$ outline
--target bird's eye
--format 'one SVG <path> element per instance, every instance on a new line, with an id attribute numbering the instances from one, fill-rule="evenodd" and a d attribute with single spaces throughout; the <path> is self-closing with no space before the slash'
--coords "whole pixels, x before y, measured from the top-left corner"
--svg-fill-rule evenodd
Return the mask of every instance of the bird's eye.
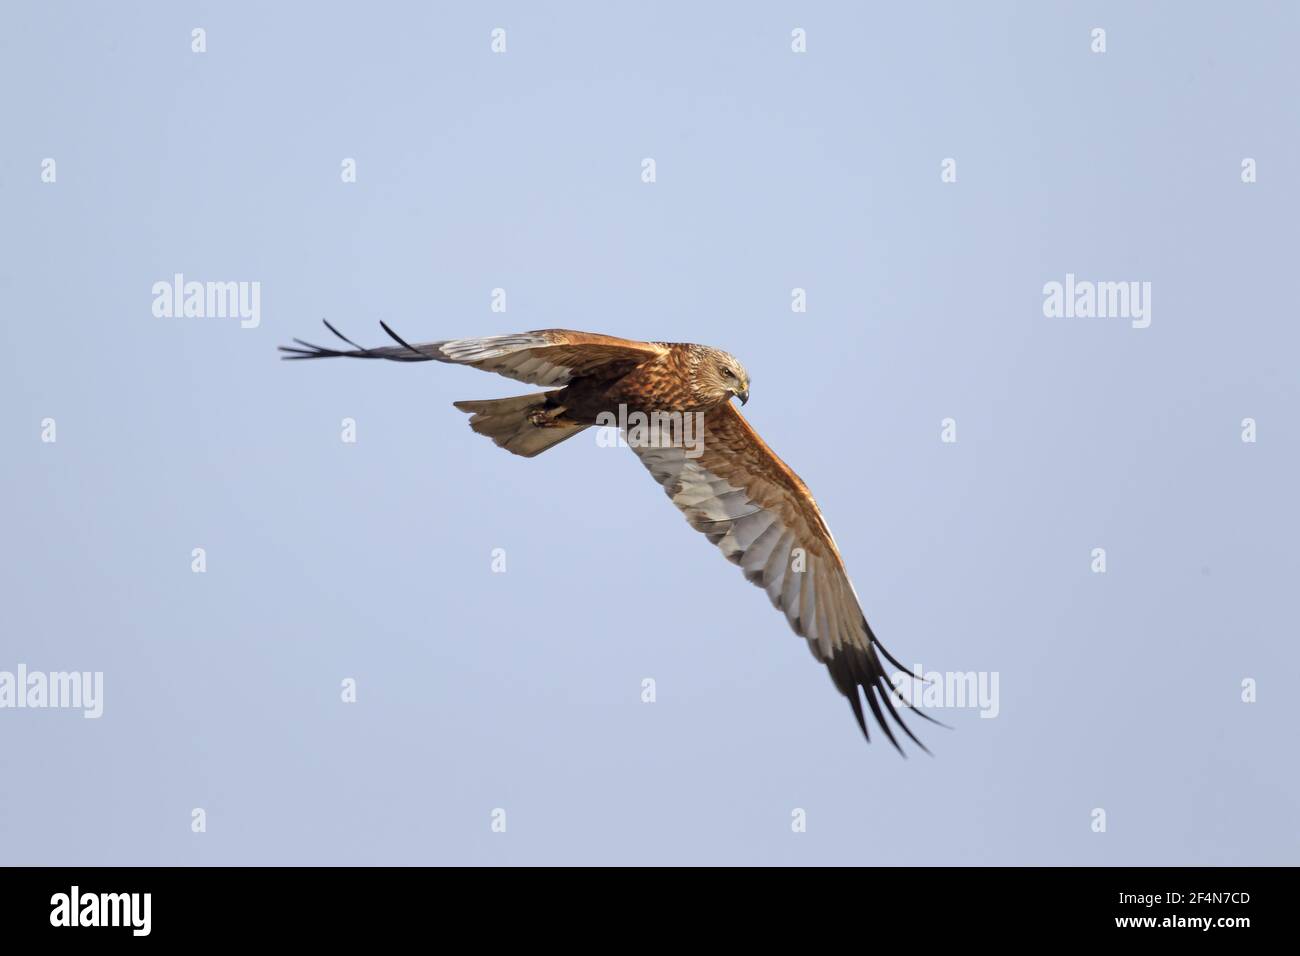
<path id="1" fill-rule="evenodd" d="M 726 377 L 734 379 L 736 377 L 734 372 L 729 368 L 722 368 L 722 374 Z"/>

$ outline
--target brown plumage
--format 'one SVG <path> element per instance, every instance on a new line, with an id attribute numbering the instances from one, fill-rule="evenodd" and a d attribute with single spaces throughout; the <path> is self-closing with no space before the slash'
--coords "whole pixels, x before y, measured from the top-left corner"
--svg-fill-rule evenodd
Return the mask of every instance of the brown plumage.
<path id="1" fill-rule="evenodd" d="M 862 699 L 881 729 L 901 753 L 890 720 L 924 750 L 901 716 L 881 658 L 906 671 L 880 644 L 864 617 L 836 544 L 808 487 L 763 441 L 729 400 L 749 398 L 749 378 L 742 365 L 726 352 L 701 345 L 637 341 L 559 329 L 410 345 L 383 324 L 397 345 L 368 349 L 356 345 L 326 322 L 326 326 L 352 349 L 330 349 L 295 340 L 297 347 L 281 347 L 289 359 L 344 357 L 464 364 L 548 389 L 542 392 L 494 400 L 455 402 L 456 407 L 471 414 L 470 427 L 513 453 L 530 458 L 591 426 L 643 415 L 652 423 L 627 442 L 694 528 L 705 534 L 755 584 L 761 587 L 828 670 L 837 689 L 847 697 L 863 733 L 870 739 Z M 674 423 L 684 415 L 698 416 L 704 427 L 697 444 L 680 440 L 684 434 Z"/>

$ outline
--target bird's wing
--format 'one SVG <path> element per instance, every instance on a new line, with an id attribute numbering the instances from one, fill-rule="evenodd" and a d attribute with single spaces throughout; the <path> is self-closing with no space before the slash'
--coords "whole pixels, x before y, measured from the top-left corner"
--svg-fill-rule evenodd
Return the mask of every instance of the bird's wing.
<path id="1" fill-rule="evenodd" d="M 879 643 L 864 616 L 834 540 L 813 497 L 804 483 L 766 444 L 730 402 L 707 412 L 700 444 L 656 440 L 655 430 L 644 431 L 642 443 L 629 436 L 633 449 L 693 527 L 706 535 L 753 583 L 763 588 L 797 634 L 806 638 L 813 655 L 827 666 L 836 688 L 847 697 L 863 733 L 870 739 L 859 691 L 888 739 L 901 751 L 885 714 L 925 750 L 898 714 L 881 658 L 906 671 Z"/>
<path id="2" fill-rule="evenodd" d="M 351 357 L 409 362 L 436 361 L 470 366 L 534 385 L 562 386 L 579 376 L 613 365 L 625 365 L 629 368 L 665 353 L 667 346 L 592 333 L 555 329 L 409 345 L 382 322 L 383 329 L 399 344 L 375 348 L 361 348 L 327 322 L 325 327 L 353 348 L 342 350 L 318 346 L 295 339 L 296 347 L 280 346 L 287 359 L 304 359 L 328 357 Z"/>

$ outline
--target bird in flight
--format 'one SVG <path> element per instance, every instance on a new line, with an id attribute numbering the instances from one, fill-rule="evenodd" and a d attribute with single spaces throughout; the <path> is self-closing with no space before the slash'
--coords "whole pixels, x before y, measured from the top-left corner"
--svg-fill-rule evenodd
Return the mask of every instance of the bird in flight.
<path id="1" fill-rule="evenodd" d="M 471 414 L 470 427 L 516 455 L 533 457 L 592 426 L 610 424 L 619 409 L 619 422 L 638 421 L 638 439 L 626 441 L 685 517 L 766 593 L 797 634 L 805 638 L 814 657 L 828 667 L 833 684 L 848 700 L 863 734 L 871 740 L 862 700 L 889 741 L 902 754 L 889 720 L 924 751 L 925 747 L 902 720 L 895 701 L 932 723 L 939 723 L 893 693 L 881 658 L 908 672 L 878 641 L 863 613 L 830 530 L 807 486 L 766 444 L 730 400 L 749 401 L 750 378 L 741 363 L 724 351 L 702 345 L 635 341 L 598 334 L 556 329 L 410 345 L 381 321 L 395 345 L 363 349 L 325 321 L 325 326 L 350 348 L 327 348 L 294 339 L 296 346 L 280 346 L 286 360 L 343 357 L 410 362 L 434 361 L 464 365 L 544 388 L 541 392 L 491 400 L 454 402 L 456 408 Z M 698 443 L 682 440 L 688 429 L 671 427 L 686 416 L 703 424 Z"/>

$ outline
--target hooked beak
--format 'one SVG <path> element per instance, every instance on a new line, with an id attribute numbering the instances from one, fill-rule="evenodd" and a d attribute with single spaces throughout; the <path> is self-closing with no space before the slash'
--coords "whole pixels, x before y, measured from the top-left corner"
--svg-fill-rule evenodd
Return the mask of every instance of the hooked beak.
<path id="1" fill-rule="evenodd" d="M 746 405 L 749 398 L 749 390 L 747 385 L 744 389 L 735 393 L 740 400 L 742 406 Z"/>

